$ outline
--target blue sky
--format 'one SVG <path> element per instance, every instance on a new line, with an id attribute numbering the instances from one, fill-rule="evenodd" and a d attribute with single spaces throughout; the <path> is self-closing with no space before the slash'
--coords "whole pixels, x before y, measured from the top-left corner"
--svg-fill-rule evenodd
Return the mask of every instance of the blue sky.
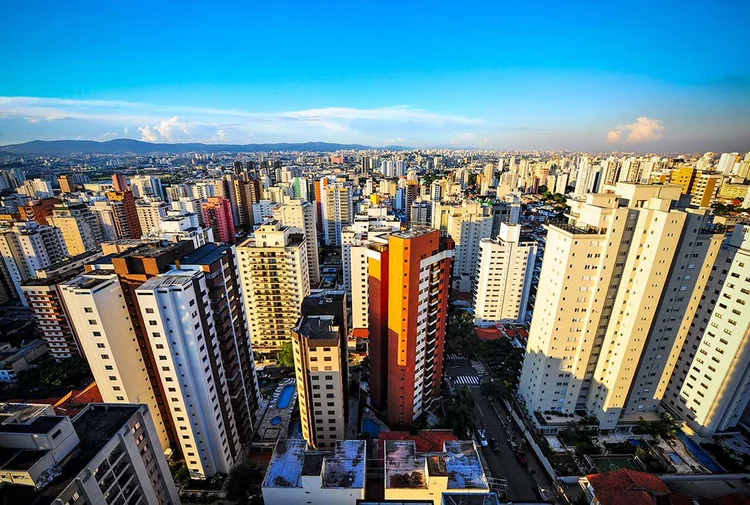
<path id="1" fill-rule="evenodd" d="M 486 147 L 504 149 L 540 149 L 665 151 L 750 150 L 750 38 L 747 34 L 750 1 L 513 2 L 352 0 L 348 2 L 305 1 L 181 2 L 48 2 L 0 0 L 0 56 L 0 145 L 34 139 L 82 138 L 100 140 L 122 137 L 169 142 L 197 141 L 210 142 L 338 141 L 382 145 Z"/>

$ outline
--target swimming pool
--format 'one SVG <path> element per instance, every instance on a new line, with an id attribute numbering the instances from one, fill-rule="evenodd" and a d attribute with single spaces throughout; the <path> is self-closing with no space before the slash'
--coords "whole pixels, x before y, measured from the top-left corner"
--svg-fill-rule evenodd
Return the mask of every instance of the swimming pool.
<path id="1" fill-rule="evenodd" d="M 282 409 L 287 408 L 290 404 L 294 394 L 296 388 L 294 384 L 286 384 L 283 388 L 278 399 L 277 404 L 277 408 Z"/>
<path id="2" fill-rule="evenodd" d="M 672 452 L 666 454 L 674 463 L 684 463 L 683 459 L 676 453 Z"/>
<path id="3" fill-rule="evenodd" d="M 678 439 L 683 442 L 689 453 L 700 463 L 710 471 L 714 473 L 720 473 L 724 471 L 700 446 L 691 439 L 682 431 L 678 431 L 677 434 Z"/>

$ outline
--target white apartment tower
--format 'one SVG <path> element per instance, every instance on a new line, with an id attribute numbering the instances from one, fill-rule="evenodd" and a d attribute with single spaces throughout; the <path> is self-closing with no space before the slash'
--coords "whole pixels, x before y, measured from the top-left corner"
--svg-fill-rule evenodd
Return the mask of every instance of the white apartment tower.
<path id="1" fill-rule="evenodd" d="M 246 311 L 253 350 L 257 354 L 273 361 L 275 356 L 284 344 L 290 341 L 290 331 L 296 324 L 300 316 L 300 308 L 303 300 L 310 292 L 307 244 L 306 237 L 295 228 L 282 226 L 277 220 L 269 220 L 256 230 L 253 238 L 247 240 L 237 247 L 240 269 L 242 287 L 245 294 Z"/>
<path id="2" fill-rule="evenodd" d="M 502 223 L 497 239 L 481 239 L 480 249 L 473 300 L 475 323 L 479 326 L 487 326 L 499 323 L 522 323 L 525 317 L 537 247 L 534 241 L 521 235 L 521 226 Z"/>
<path id="3" fill-rule="evenodd" d="M 234 414 L 229 399 L 227 384 L 204 273 L 199 271 L 182 271 L 176 270 L 151 278 L 135 290 L 153 356 L 159 367 L 159 377 L 167 396 L 166 400 L 186 464 L 192 478 L 208 478 L 219 472 L 226 473 L 230 470 L 240 449 Z"/>
<path id="4" fill-rule="evenodd" d="M 139 201 L 136 205 L 136 211 L 143 235 L 158 232 L 160 228 L 160 221 L 167 216 L 168 205 L 166 203 L 159 201 Z"/>
<path id="5" fill-rule="evenodd" d="M 551 411 L 569 414 L 577 410 L 586 410 L 597 417 L 603 430 L 612 430 L 620 424 L 635 423 L 644 413 L 658 410 L 674 362 L 669 359 L 670 350 L 685 337 L 697 305 L 692 293 L 706 282 L 721 243 L 721 235 L 707 232 L 708 216 L 705 211 L 676 209 L 680 196 L 680 188 L 676 186 L 655 186 L 619 183 L 614 194 L 588 194 L 585 202 L 574 200 L 569 221 L 549 224 L 546 242 L 546 260 L 543 264 L 519 390 L 529 412 Z"/>
<path id="6" fill-rule="evenodd" d="M 322 210 L 323 228 L 325 241 L 327 245 L 331 245 L 342 246 L 341 233 L 343 228 L 351 223 L 354 215 L 351 189 L 340 182 L 327 185 L 321 192 L 323 201 Z"/>
<path id="7" fill-rule="evenodd" d="M 4 263 L 19 297 L 25 305 L 26 301 L 21 288 L 21 282 L 36 278 L 36 272 L 62 260 L 69 255 L 60 229 L 52 226 L 40 225 L 34 221 L 14 223 L 12 227 L 0 229 L 0 258 Z"/>
<path id="8" fill-rule="evenodd" d="M 299 199 L 295 199 L 276 207 L 273 211 L 273 217 L 277 220 L 284 226 L 295 227 L 304 232 L 307 245 L 308 265 L 310 282 L 311 286 L 317 286 L 320 281 L 320 274 L 317 229 L 317 218 L 315 206 L 305 200 Z"/>
<path id="9" fill-rule="evenodd" d="M 157 429 L 162 449 L 166 450 L 170 447 L 167 434 L 139 346 L 136 340 L 131 319 L 117 274 L 110 272 L 91 272 L 74 278 L 61 284 L 60 291 L 69 316 L 70 323 L 74 328 L 104 401 L 108 403 L 147 403 Z"/>
<path id="10" fill-rule="evenodd" d="M 479 246 L 481 239 L 490 238 L 492 233 L 493 216 L 478 202 L 465 201 L 459 206 L 452 206 L 447 222 L 447 234 L 455 242 L 455 256 L 453 274 L 453 288 L 463 292 L 471 292 L 475 280 L 476 268 L 479 252 Z"/>
<path id="11" fill-rule="evenodd" d="M 750 226 L 736 226 L 733 233 L 720 252 L 713 271 L 700 300 L 693 324 L 690 328 L 662 405 L 686 421 L 689 427 L 702 437 L 711 437 L 717 432 L 727 431 L 736 427 L 750 400 L 750 311 L 746 308 L 750 300 Z"/>

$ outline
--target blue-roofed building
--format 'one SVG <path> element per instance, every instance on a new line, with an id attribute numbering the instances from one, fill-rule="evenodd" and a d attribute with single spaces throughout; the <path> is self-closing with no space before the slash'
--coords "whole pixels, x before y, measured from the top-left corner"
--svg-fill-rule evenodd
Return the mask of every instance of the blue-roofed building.
<path id="1" fill-rule="evenodd" d="M 394 501 L 405 500 L 420 500 L 429 499 L 436 505 L 443 505 L 445 493 L 472 494 L 488 494 L 489 486 L 477 449 L 472 441 L 445 441 L 442 452 L 417 453 L 415 441 L 411 440 L 388 440 L 385 447 L 385 499 Z"/>
<path id="2" fill-rule="evenodd" d="M 358 440 L 338 441 L 333 451 L 319 451 L 309 450 L 305 440 L 278 440 L 262 485 L 263 498 L 266 505 L 349 505 L 365 498 L 366 456 L 366 442 Z"/>

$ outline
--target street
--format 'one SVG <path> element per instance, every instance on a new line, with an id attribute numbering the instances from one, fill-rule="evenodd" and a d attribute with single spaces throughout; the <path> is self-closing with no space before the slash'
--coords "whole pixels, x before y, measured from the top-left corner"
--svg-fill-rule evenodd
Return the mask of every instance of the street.
<path id="1" fill-rule="evenodd" d="M 469 387 L 475 402 L 475 423 L 478 428 L 484 427 L 488 442 L 492 437 L 497 440 L 500 448 L 499 452 L 493 452 L 491 447 L 481 448 L 483 454 L 494 477 L 507 480 L 507 500 L 512 501 L 539 501 L 536 489 L 539 485 L 548 489 L 550 485 L 548 478 L 537 462 L 531 450 L 525 443 L 521 434 L 511 424 L 506 422 L 507 413 L 499 401 L 490 402 L 488 398 L 483 395 L 479 386 L 471 384 L 462 384 L 455 381 L 459 377 L 476 376 L 477 372 L 472 367 L 468 360 L 447 360 L 446 365 L 446 372 L 453 382 L 456 388 Z M 528 470 L 522 467 L 509 444 L 509 440 L 513 440 L 525 455 L 528 462 Z M 503 425 L 508 423 L 508 429 Z M 497 412 L 502 418 L 498 417 Z"/>

